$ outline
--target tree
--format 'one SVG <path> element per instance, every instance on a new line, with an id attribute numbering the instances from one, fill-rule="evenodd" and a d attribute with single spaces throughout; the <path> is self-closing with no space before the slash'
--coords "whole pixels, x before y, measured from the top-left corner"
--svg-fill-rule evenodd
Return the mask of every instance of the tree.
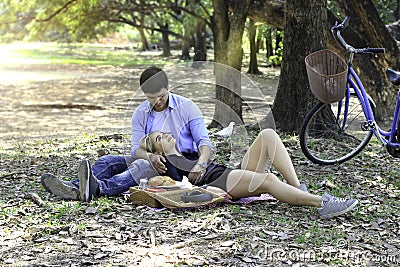
<path id="1" fill-rule="evenodd" d="M 206 25 L 205 21 L 201 20 L 199 21 L 198 21 L 195 29 L 194 40 L 194 48 L 195 54 L 193 60 L 194 61 L 206 61 L 207 59 L 207 49 L 206 44 L 207 46 L 206 39 Z M 193 65 L 196 66 L 196 64 Z"/>
<path id="2" fill-rule="evenodd" d="M 162 45 L 163 51 L 162 56 L 164 57 L 168 57 L 172 55 L 171 53 L 169 37 L 169 28 L 168 23 L 163 24 L 159 23 L 161 24 L 158 24 L 162 34 Z"/>
<path id="3" fill-rule="evenodd" d="M 250 50 L 250 59 L 249 68 L 247 73 L 254 74 L 262 74 L 260 70 L 259 72 L 257 58 L 257 53 L 256 38 L 257 28 L 255 24 L 255 20 L 249 19 L 249 23 L 248 30 L 249 34 Z"/>
<path id="4" fill-rule="evenodd" d="M 72 41 L 77 40 L 89 39 L 113 29 L 121 22 L 141 29 L 163 33 L 184 40 L 185 36 L 180 28 L 176 18 L 182 13 L 197 19 L 204 20 L 208 26 L 212 18 L 215 49 L 215 61 L 230 66 L 237 70 L 241 69 L 243 51 L 241 47 L 241 41 L 246 17 L 251 17 L 254 21 L 266 23 L 281 29 L 284 25 L 284 1 L 276 0 L 241 1 L 237 0 L 212 0 L 213 7 L 208 6 L 212 1 L 188 0 L 168 0 L 150 1 L 90 0 L 85 1 L 75 0 L 56 0 L 52 1 L 34 0 L 27 1 L 5 0 L 0 5 L 3 11 L 0 17 L 0 32 L 3 38 L 11 39 L 10 33 L 23 33 L 30 32 L 32 36 L 43 36 L 43 32 L 51 33 L 53 40 L 66 36 Z M 338 14 L 351 14 L 356 35 L 352 35 L 352 38 L 370 46 L 385 47 L 389 53 L 375 61 L 367 59 L 359 64 L 364 68 L 359 70 L 362 78 L 366 78 L 366 88 L 381 108 L 377 110 L 378 117 L 386 117 L 391 99 L 394 92 L 385 90 L 387 82 L 383 69 L 387 66 L 398 67 L 398 49 L 379 16 L 371 0 L 358 1 L 354 0 L 334 0 L 340 6 Z M 224 86 L 216 86 L 216 96 L 221 106 L 230 106 L 240 121 L 242 115 L 240 91 L 240 79 L 226 74 L 226 80 L 221 79 L 222 74 L 217 72 L 217 82 Z M 214 121 L 224 125 L 232 120 L 229 115 L 225 116 L 224 109 L 217 103 Z M 302 114 L 304 108 L 310 100 L 305 103 L 286 107 L 287 114 Z M 328 30 L 338 19 L 329 11 L 328 22 L 321 27 Z M 304 65 L 297 64 L 289 71 L 299 76 L 304 70 Z M 328 38 L 328 48 L 337 49 L 333 39 Z M 301 79 L 298 86 L 308 87 L 308 81 Z M 283 80 L 277 91 L 287 87 Z M 294 120 L 302 116 L 298 115 L 285 118 Z M 285 72 L 281 79 L 288 79 L 285 75 L 290 74 Z M 287 42 L 294 39 L 286 39 L 285 45 L 291 46 Z M 208 12 L 214 8 L 212 17 Z M 188 7 L 194 3 L 194 10 Z M 140 20 L 141 16 L 145 17 L 144 22 Z M 301 13 L 307 17 L 310 13 Z M 312 5 L 306 1 L 305 6 Z M 395 0 L 384 0 L 391 3 Z M 233 89 L 230 91 L 222 88 Z M 303 11 L 301 5 L 299 11 Z M 311 32 L 318 30 L 313 28 Z M 294 40 L 299 44 L 299 40 Z"/>
<path id="5" fill-rule="evenodd" d="M 64 41 L 85 40 L 92 39 L 97 36 L 115 29 L 116 25 L 104 23 L 104 8 L 98 3 L 100 0 L 83 1 L 73 0 L 67 0 L 41 1 L 37 0 L 29 1 L 8 0 L 3 2 L 4 8 L 0 17 L 0 28 L 6 32 L 9 40 L 29 39 L 42 40 L 58 40 L 63 39 Z M 0 38 L 4 40 L 4 35 Z"/>
<path id="6" fill-rule="evenodd" d="M 146 37 L 144 28 L 140 26 L 137 27 L 141 40 L 142 44 L 141 50 L 144 51 L 146 51 L 150 49 L 148 42 Z M 140 25 L 144 25 L 145 21 L 145 16 L 144 14 L 140 14 L 139 19 L 139 23 Z"/>
<path id="7" fill-rule="evenodd" d="M 212 20 L 214 39 L 214 57 L 216 62 L 224 65 L 216 65 L 215 73 L 216 77 L 216 99 L 214 117 L 210 127 L 228 126 L 229 122 L 233 121 L 239 124 L 242 123 L 242 109 L 241 86 L 241 78 L 238 74 L 237 70 L 241 71 L 243 54 L 242 40 L 245 24 L 249 9 L 253 1 L 251 0 L 237 0 L 233 1 L 225 0 L 213 0 L 213 5 L 214 11 Z M 232 68 L 226 68 L 222 66 L 225 65 Z"/>
<path id="8" fill-rule="evenodd" d="M 376 111 L 377 119 L 388 117 L 392 114 L 391 107 L 393 106 L 394 96 L 396 91 L 392 89 L 388 90 L 385 68 L 389 66 L 399 69 L 399 54 L 397 45 L 385 26 L 371 0 L 360 1 L 354 0 L 336 0 L 332 2 L 339 4 L 339 12 L 343 17 L 338 19 L 334 14 L 328 10 L 328 16 L 327 23 L 321 26 L 327 31 L 333 26 L 336 21 L 341 21 L 347 15 L 351 15 L 351 27 L 346 30 L 352 32 L 349 38 L 349 43 L 357 47 L 365 46 L 376 47 L 384 47 L 387 52 L 376 59 L 372 60 L 368 57 L 358 57 L 355 62 L 357 65 L 363 67 L 355 69 L 363 80 L 368 93 L 372 96 L 379 107 Z M 262 22 L 282 28 L 284 19 L 279 17 L 283 15 L 283 3 L 279 1 L 257 1 L 251 8 L 250 14 L 253 19 L 257 21 Z M 291 114 L 302 114 L 306 103 L 299 106 L 290 106 L 287 111 Z M 333 38 L 327 38 L 327 48 L 341 52 L 338 48 Z M 299 65 L 299 69 L 293 70 L 296 74 L 305 70 Z M 301 80 L 302 86 L 308 87 L 308 82 Z M 288 78 L 281 74 L 281 79 Z M 289 45 L 284 41 L 284 46 Z M 277 95 L 279 91 L 281 87 L 279 85 Z M 293 119 L 298 116 L 292 116 Z M 292 119 L 288 117 L 285 119 Z"/>
<path id="9" fill-rule="evenodd" d="M 272 110 L 277 126 L 282 130 L 288 132 L 296 132 L 300 127 L 303 120 L 304 116 L 311 106 L 313 98 L 308 85 L 308 80 L 304 60 L 305 56 L 315 51 L 326 48 L 326 35 L 324 31 L 327 18 L 327 2 L 318 0 L 303 1 L 291 0 L 286 0 L 285 12 L 284 41 L 283 58 L 281 68 L 281 74 L 277 91 Z"/>
<path id="10" fill-rule="evenodd" d="M 270 56 L 273 56 L 274 52 L 273 50 L 272 33 L 273 30 L 271 26 L 267 26 L 265 32 L 265 38 L 266 54 L 266 59 L 269 59 Z"/>
<path id="11" fill-rule="evenodd" d="M 212 9 L 211 2 L 207 1 L 191 0 L 193 1 L 186 1 L 185 9 L 188 11 L 183 15 L 182 22 L 184 26 L 184 31 L 187 38 L 184 42 L 183 48 L 184 52 L 181 58 L 185 60 L 190 59 L 189 52 L 192 45 L 195 53 L 193 61 L 204 61 L 207 59 L 206 38 L 206 31 L 207 27 L 211 28 L 211 15 L 209 10 Z"/>
<path id="12" fill-rule="evenodd" d="M 400 1 L 396 0 L 373 0 L 373 2 L 377 10 L 379 10 L 379 14 L 381 18 L 384 22 L 385 24 L 389 24 L 400 19 L 399 14 L 400 11 L 399 8 Z"/>
<path id="13" fill-rule="evenodd" d="M 57 33 L 54 39 L 61 41 L 79 41 L 92 40 L 99 36 L 116 29 L 119 24 L 126 24 L 138 29 L 142 39 L 143 47 L 146 47 L 144 36 L 144 30 L 148 30 L 161 33 L 165 42 L 167 42 L 167 36 L 173 36 L 182 40 L 186 37 L 179 33 L 180 27 L 176 27 L 176 31 L 171 30 L 171 25 L 175 24 L 179 25 L 180 21 L 176 19 L 176 12 L 186 12 L 192 16 L 194 12 L 188 11 L 181 1 L 159 0 L 161 1 L 128 1 L 110 0 L 106 1 L 98 0 L 90 0 L 86 1 L 72 0 L 67 1 L 63 0 L 46 1 L 36 0 L 27 1 L 7 0 L 3 5 L 5 10 L 0 18 L 0 28 L 5 32 L 9 32 L 15 25 L 19 25 L 18 29 L 14 30 L 13 37 L 20 39 L 27 37 L 31 39 L 42 40 L 49 33 Z M 23 33 L 24 36 L 18 34 L 17 30 Z M 177 6 L 177 4 L 182 4 L 182 6 Z"/>

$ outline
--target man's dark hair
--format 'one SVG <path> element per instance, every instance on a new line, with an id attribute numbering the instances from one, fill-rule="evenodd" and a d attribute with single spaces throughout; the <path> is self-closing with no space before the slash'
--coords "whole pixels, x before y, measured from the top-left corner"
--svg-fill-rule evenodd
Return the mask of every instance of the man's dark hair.
<path id="1" fill-rule="evenodd" d="M 144 93 L 156 93 L 160 92 L 163 88 L 168 89 L 168 79 L 166 74 L 161 68 L 154 66 L 152 66 L 143 71 L 140 77 L 140 85 Z"/>

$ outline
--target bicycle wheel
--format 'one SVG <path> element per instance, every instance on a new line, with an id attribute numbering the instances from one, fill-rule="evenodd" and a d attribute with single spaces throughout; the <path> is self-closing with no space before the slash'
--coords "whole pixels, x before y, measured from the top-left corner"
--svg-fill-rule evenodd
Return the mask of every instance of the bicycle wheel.
<path id="1" fill-rule="evenodd" d="M 348 112 L 345 124 L 343 127 L 345 101 L 329 104 L 325 104 L 321 102 L 317 103 L 307 115 L 303 123 L 300 133 L 300 142 L 301 148 L 306 157 L 314 163 L 324 165 L 330 165 L 345 162 L 358 154 L 369 142 L 373 134 L 371 130 L 363 130 L 363 126 L 367 120 L 362 109 L 360 101 L 356 95 L 352 92 L 349 102 Z M 371 107 L 374 112 L 374 106 L 370 100 Z"/>

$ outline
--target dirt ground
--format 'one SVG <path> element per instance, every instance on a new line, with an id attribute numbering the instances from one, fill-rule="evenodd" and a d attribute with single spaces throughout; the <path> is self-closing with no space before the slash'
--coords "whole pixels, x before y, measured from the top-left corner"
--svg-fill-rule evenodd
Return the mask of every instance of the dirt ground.
<path id="1" fill-rule="evenodd" d="M 4 118 L 0 127 L 0 137 L 10 140 L 15 139 L 61 137 L 72 136 L 83 133 L 94 133 L 103 134 L 118 133 L 129 134 L 130 128 L 130 119 L 135 107 L 145 99 L 143 94 L 138 91 L 138 80 L 141 72 L 148 66 L 132 67 L 47 64 L 39 62 L 27 62 L 22 60 L 9 62 L 3 59 L 0 63 L 0 91 L 2 95 L 0 102 L 0 116 Z M 212 63 L 207 66 L 205 70 L 196 70 L 191 67 L 191 63 L 178 62 L 176 58 L 172 58 L 175 63 L 164 67 L 169 76 L 172 91 L 193 99 L 200 107 L 206 118 L 206 122 L 211 122 L 214 111 L 213 101 L 215 80 L 211 69 Z M 264 103 L 272 104 L 279 77 L 279 68 L 260 68 L 266 73 L 261 76 L 254 75 L 248 76 L 243 74 L 242 83 L 246 83 L 248 88 L 257 92 L 257 97 L 263 97 Z M 159 52 L 147 53 L 141 56 L 149 58 L 158 56 Z"/>
<path id="2" fill-rule="evenodd" d="M 47 171 L 65 179 L 75 178 L 77 165 L 82 158 L 89 158 L 92 162 L 104 153 L 125 154 L 129 148 L 130 117 L 135 106 L 145 98 L 135 94 L 138 77 L 143 68 L 100 66 L 55 65 L 19 62 L 0 66 L 0 114 L 2 121 L 0 128 L 0 205 L 0 266 L 297 266 L 398 266 L 400 245 L 399 181 L 399 161 L 390 157 L 374 142 L 356 159 L 338 166 L 322 167 L 310 163 L 302 153 L 296 136 L 282 136 L 292 158 L 300 179 L 307 184 L 311 193 L 320 194 L 326 191 L 341 196 L 358 197 L 360 204 L 355 213 L 329 220 L 320 219 L 313 208 L 295 207 L 274 201 L 260 201 L 245 205 L 223 204 L 192 209 L 158 210 L 131 204 L 127 195 L 108 198 L 103 197 L 89 203 L 64 201 L 45 192 L 40 183 L 40 176 Z M 214 110 L 210 98 L 213 86 L 200 86 L 207 73 L 200 73 L 199 78 L 185 65 L 166 67 L 176 92 L 193 98 L 210 122 Z M 272 103 L 279 77 L 279 69 L 262 68 L 263 75 L 250 77 L 265 96 L 264 103 Z M 218 143 L 227 142 L 229 147 L 229 139 L 212 139 Z M 255 105 L 253 112 L 257 114 L 259 105 Z"/>

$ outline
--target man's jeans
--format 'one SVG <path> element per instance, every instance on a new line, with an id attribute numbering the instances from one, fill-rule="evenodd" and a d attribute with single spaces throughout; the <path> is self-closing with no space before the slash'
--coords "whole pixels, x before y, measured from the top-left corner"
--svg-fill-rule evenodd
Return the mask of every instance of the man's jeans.
<path id="1" fill-rule="evenodd" d="M 93 175 L 98 179 L 100 191 L 100 195 L 108 195 L 110 196 L 119 194 L 128 191 L 130 187 L 137 186 L 141 178 L 149 178 L 158 175 L 157 171 L 152 167 L 149 161 L 141 159 L 134 160 L 134 158 L 130 156 L 105 155 L 97 160 L 92 167 Z M 79 181 L 74 181 L 73 184 L 79 184 Z"/>

